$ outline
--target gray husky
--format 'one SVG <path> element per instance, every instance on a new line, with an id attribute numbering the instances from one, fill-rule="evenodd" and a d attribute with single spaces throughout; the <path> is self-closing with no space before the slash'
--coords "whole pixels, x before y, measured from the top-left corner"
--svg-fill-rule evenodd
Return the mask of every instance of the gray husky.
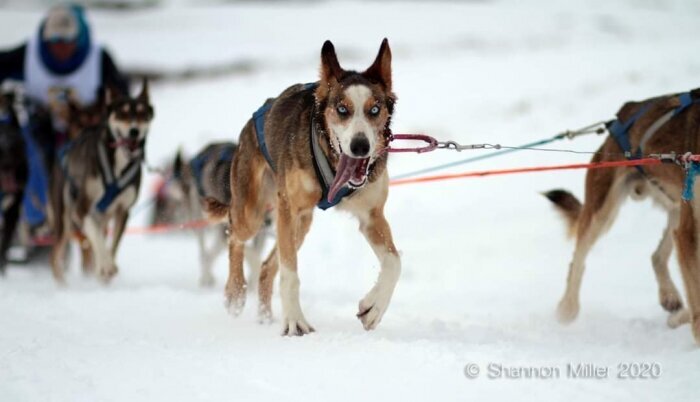
<path id="1" fill-rule="evenodd" d="M 237 149 L 237 145 L 232 142 L 210 143 L 187 162 L 179 151 L 173 163 L 170 179 L 166 181 L 157 190 L 154 223 L 173 223 L 179 221 L 197 222 L 206 218 L 202 208 L 202 199 L 209 197 L 228 201 L 230 197 L 230 173 L 231 161 Z M 201 269 L 200 286 L 214 286 L 215 281 L 212 271 L 215 260 L 227 247 L 226 224 L 218 224 L 212 227 L 194 227 L 199 247 L 199 256 Z M 261 257 L 266 237 L 271 235 L 272 220 L 268 213 L 264 229 L 247 244 L 246 260 L 249 266 L 250 290 L 255 290 L 262 262 Z"/>

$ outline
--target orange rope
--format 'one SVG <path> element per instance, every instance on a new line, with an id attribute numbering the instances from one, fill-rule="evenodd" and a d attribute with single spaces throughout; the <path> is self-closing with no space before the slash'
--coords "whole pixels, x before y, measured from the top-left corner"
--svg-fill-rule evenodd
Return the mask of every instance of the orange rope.
<path id="1" fill-rule="evenodd" d="M 480 171 L 451 174 L 438 175 L 406 179 L 391 180 L 390 185 L 395 186 L 416 183 L 421 183 L 438 181 L 472 177 L 483 177 L 487 176 L 526 173 L 558 170 L 581 169 L 593 169 L 613 167 L 634 166 L 663 164 L 661 160 L 653 158 L 646 158 L 642 159 L 617 161 L 559 165 L 531 167 L 507 169 L 503 169 Z"/>

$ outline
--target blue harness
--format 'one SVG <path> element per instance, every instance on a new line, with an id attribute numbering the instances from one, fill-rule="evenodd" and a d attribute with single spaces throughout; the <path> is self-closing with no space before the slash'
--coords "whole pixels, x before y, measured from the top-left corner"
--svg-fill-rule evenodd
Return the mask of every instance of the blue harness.
<path id="1" fill-rule="evenodd" d="M 123 170 L 121 175 L 117 178 L 108 159 L 104 143 L 100 142 L 98 146 L 98 157 L 100 168 L 101 178 L 104 188 L 104 193 L 95 206 L 96 211 L 104 214 L 120 194 L 140 178 L 143 147 L 141 146 L 137 154 Z M 76 198 L 78 194 L 79 188 L 68 172 L 67 160 L 66 156 L 73 144 L 70 142 L 64 145 L 58 152 L 59 162 L 70 188 L 71 197 Z"/>
<path id="2" fill-rule="evenodd" d="M 654 101 L 649 101 L 643 105 L 632 117 L 623 123 L 618 119 L 608 124 L 608 130 L 617 143 L 624 152 L 627 159 L 639 159 L 643 157 L 643 145 L 661 126 L 693 105 L 700 102 L 700 99 L 693 99 L 689 91 L 678 95 L 680 105 L 666 113 L 650 126 L 645 133 L 636 152 L 632 153 L 632 148 L 629 139 L 629 130 L 648 110 L 653 105 Z M 682 199 L 686 201 L 692 200 L 695 178 L 700 172 L 700 162 L 690 162 L 686 164 L 686 173 L 685 182 Z M 648 177 L 641 166 L 636 166 L 637 169 L 643 176 Z M 686 149 L 686 151 L 692 152 L 692 149 Z"/>
<path id="3" fill-rule="evenodd" d="M 206 163 L 212 156 L 213 152 L 209 151 L 199 155 L 190 161 L 190 165 L 198 192 L 201 197 L 205 197 L 206 196 L 203 184 L 203 170 Z M 232 143 L 225 146 L 218 155 L 219 161 L 224 162 L 232 162 L 233 157 L 236 146 Z"/>
<path id="4" fill-rule="evenodd" d="M 317 203 L 317 207 L 323 210 L 329 209 L 342 201 L 342 199 L 354 193 L 354 189 L 347 186 L 342 187 L 331 202 L 327 201 L 329 189 L 333 179 L 334 174 L 325 155 L 318 144 L 318 138 L 315 121 L 312 110 L 310 143 L 312 152 L 313 165 L 317 178 L 322 190 L 322 195 L 321 200 Z M 256 133 L 259 148 L 272 170 L 275 171 L 275 166 L 266 143 L 264 130 L 265 116 L 272 106 L 273 101 L 269 100 L 252 115 Z M 318 83 L 308 83 L 303 86 L 303 91 L 314 90 L 318 87 Z"/>
<path id="5" fill-rule="evenodd" d="M 629 138 L 629 131 L 634 125 L 650 108 L 655 101 L 648 101 L 633 115 L 626 121 L 622 121 L 619 119 L 614 120 L 608 124 L 607 128 L 611 135 L 625 154 L 626 159 L 640 159 L 643 155 L 642 142 L 634 153 Z M 678 95 L 680 105 L 675 108 L 666 115 L 662 116 L 659 120 L 666 119 L 670 119 L 678 115 L 694 104 L 700 103 L 700 99 L 693 99 L 690 93 L 686 92 Z M 644 174 L 642 166 L 636 166 L 637 170 Z"/>

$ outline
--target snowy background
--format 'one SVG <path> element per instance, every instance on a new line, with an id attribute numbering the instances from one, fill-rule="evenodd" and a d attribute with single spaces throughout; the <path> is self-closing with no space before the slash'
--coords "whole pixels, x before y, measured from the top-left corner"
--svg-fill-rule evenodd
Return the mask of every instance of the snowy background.
<path id="1" fill-rule="evenodd" d="M 563 186 L 582 197 L 584 171 L 574 171 L 463 180 L 392 188 L 386 210 L 403 263 L 403 272 L 390 308 L 378 330 L 367 334 L 354 316 L 359 300 L 375 281 L 378 265 L 351 217 L 334 211 L 319 212 L 299 256 L 302 308 L 318 332 L 302 338 L 280 338 L 279 321 L 270 326 L 256 323 L 256 299 L 251 296 L 241 318 L 228 317 L 221 303 L 227 265 L 224 257 L 217 262 L 215 289 L 199 289 L 196 243 L 190 235 L 126 236 L 118 258 L 120 273 L 108 288 L 81 274 L 74 260 L 66 289 L 56 288 L 46 262 L 11 267 L 0 283 L 0 401 L 82 401 L 303 400 L 307 401 L 408 400 L 696 400 L 700 355 L 687 325 L 671 331 L 659 304 L 650 258 L 665 225 L 665 215 L 647 202 L 628 202 L 616 224 L 591 253 L 581 295 L 581 315 L 568 328 L 557 324 L 553 312 L 562 293 L 573 244 L 565 239 L 564 225 L 539 192 Z M 236 138 L 243 124 L 264 100 L 293 83 L 316 80 L 322 41 L 333 39 L 343 67 L 364 69 L 372 62 L 382 38 L 388 36 L 393 52 L 394 86 L 399 99 L 393 127 L 395 132 L 426 132 L 443 140 L 518 145 L 611 117 L 623 101 L 694 88 L 700 75 L 700 3 L 695 0 L 645 0 L 414 2 L 200 2 L 180 0 L 134 11 L 89 10 L 94 32 L 124 69 L 180 73 L 193 69 L 220 69 L 231 73 L 188 80 L 162 80 L 151 88 L 156 115 L 146 153 L 151 161 L 165 163 L 180 145 L 191 154 L 209 141 Z M 491 362 L 519 368 L 587 363 L 610 367 L 608 380 L 513 380 L 465 379 L 462 368 L 469 362 L 485 367 Z M 13 47 L 35 31 L 43 12 L 36 4 L 10 0 L 0 11 L 0 48 Z M 459 171 L 588 161 L 585 155 L 524 152 L 455 169 Z M 424 155 L 393 155 L 389 167 L 392 175 L 469 156 L 445 151 Z M 618 362 L 658 362 L 664 370 L 657 380 L 618 380 L 616 376 Z M 557 143 L 556 147 L 594 151 L 603 139 L 595 136 Z M 672 256 L 672 276 L 682 290 L 677 263 Z M 147 213 L 132 218 L 132 226 L 146 223 Z M 140 202 L 148 199 L 146 184 Z"/>

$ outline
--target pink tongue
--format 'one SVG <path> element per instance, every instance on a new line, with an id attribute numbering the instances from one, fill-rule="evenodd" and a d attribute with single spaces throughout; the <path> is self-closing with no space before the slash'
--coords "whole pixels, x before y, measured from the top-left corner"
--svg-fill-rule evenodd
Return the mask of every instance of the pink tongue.
<path id="1" fill-rule="evenodd" d="M 342 153 L 340 159 L 334 179 L 330 186 L 327 199 L 328 202 L 332 202 L 338 192 L 352 177 L 358 166 L 362 161 L 362 159 L 351 158 Z"/>

